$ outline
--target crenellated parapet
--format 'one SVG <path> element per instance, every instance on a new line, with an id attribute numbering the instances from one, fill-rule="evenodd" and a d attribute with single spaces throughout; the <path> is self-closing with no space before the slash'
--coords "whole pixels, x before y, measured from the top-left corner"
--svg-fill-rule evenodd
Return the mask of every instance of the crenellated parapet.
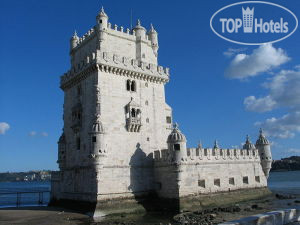
<path id="1" fill-rule="evenodd" d="M 99 69 L 100 71 L 109 72 L 114 74 L 137 78 L 138 79 L 148 80 L 154 82 L 161 82 L 165 83 L 169 81 L 169 68 L 157 65 L 143 61 L 107 52 L 97 51 L 98 52 L 93 52 L 78 64 L 73 66 L 68 72 L 62 75 L 60 80 L 61 88 L 63 89 L 73 83 L 73 81 L 80 80 L 81 77 L 83 77 L 95 69 Z"/>
<path id="2" fill-rule="evenodd" d="M 187 148 L 181 155 L 180 164 L 192 164 L 211 163 L 209 162 L 216 163 L 235 163 L 249 161 L 255 161 L 260 162 L 260 158 L 258 153 L 258 149 L 249 149 L 251 150 L 243 149 L 224 149 L 202 148 Z M 160 150 L 154 151 L 154 160 L 157 165 L 166 164 L 171 164 L 175 162 L 173 157 L 172 152 L 166 149 L 167 150 Z"/>

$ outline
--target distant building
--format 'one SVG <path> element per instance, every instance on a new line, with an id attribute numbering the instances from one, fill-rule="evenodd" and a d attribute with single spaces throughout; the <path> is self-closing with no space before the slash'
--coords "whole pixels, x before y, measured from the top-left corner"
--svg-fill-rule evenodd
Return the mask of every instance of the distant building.
<path id="1" fill-rule="evenodd" d="M 96 212 L 95 216 L 108 213 L 104 205 L 107 200 L 137 198 L 154 192 L 160 199 L 179 199 L 186 196 L 233 190 L 266 187 L 272 160 L 269 142 L 261 132 L 255 146 L 251 143 L 248 136 L 243 149 L 221 149 L 216 141 L 212 149 L 205 149 L 200 145 L 195 148 L 186 148 L 186 136 L 179 130 L 178 125 L 172 126 L 172 109 L 165 101 L 165 92 L 164 87 L 170 78 L 169 69 L 158 65 L 158 35 L 152 24 L 147 31 L 139 20 L 132 30 L 116 25 L 111 25 L 106 14 L 102 8 L 96 18 L 96 25 L 80 38 L 75 32 L 70 42 L 71 69 L 62 76 L 60 86 L 64 93 L 64 101 L 63 112 L 64 127 L 63 132 L 58 142 L 58 162 L 60 171 L 53 174 L 51 193 L 52 202 L 79 202 L 94 205 Z"/>

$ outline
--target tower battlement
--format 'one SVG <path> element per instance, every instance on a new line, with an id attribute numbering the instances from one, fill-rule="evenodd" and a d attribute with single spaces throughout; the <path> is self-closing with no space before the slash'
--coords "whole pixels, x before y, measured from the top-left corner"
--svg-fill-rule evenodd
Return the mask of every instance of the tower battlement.
<path id="1" fill-rule="evenodd" d="M 109 52 L 102 52 L 98 50 L 86 56 L 85 60 L 81 61 L 77 66 L 73 66 L 70 70 L 62 75 L 60 79 L 60 83 L 62 88 L 66 87 L 75 80 L 80 80 L 80 77 L 84 76 L 86 73 L 90 73 L 91 69 L 100 70 L 110 71 L 114 74 L 126 76 L 130 77 L 134 77 L 152 82 L 161 82 L 165 83 L 169 81 L 170 72 L 168 67 L 164 67 L 151 63 L 135 59 L 136 58 L 130 58 Z"/>
<path id="2" fill-rule="evenodd" d="M 190 163 L 217 162 L 215 161 L 226 162 L 231 162 L 256 161 L 260 162 L 259 154 L 257 149 L 249 149 L 251 150 L 243 149 L 224 149 L 202 148 L 187 148 L 183 153 L 181 159 L 181 163 Z M 158 163 L 167 162 L 172 163 L 172 152 L 165 150 L 158 150 L 154 152 L 154 162 Z"/>

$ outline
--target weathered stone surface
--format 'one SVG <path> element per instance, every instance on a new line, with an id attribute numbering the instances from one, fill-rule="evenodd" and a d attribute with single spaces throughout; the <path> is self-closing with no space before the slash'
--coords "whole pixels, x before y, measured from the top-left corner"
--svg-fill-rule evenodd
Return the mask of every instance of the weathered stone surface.
<path id="1" fill-rule="evenodd" d="M 96 25 L 80 38 L 75 32 L 70 41 L 71 69 L 61 77 L 61 88 L 64 92 L 63 118 L 64 122 L 63 133 L 58 142 L 58 162 L 60 170 L 52 174 L 51 203 L 82 204 L 99 216 L 111 213 L 112 211 L 149 209 L 148 201 L 140 200 L 154 193 L 163 201 L 175 203 L 171 206 L 178 211 L 187 203 L 186 199 L 200 206 L 210 201 L 194 201 L 195 196 L 224 192 L 230 192 L 242 189 L 246 190 L 266 187 L 271 159 L 270 146 L 262 131 L 255 146 L 247 139 L 243 149 L 221 149 L 216 142 L 212 149 L 205 149 L 200 146 L 193 148 L 186 148 L 187 139 L 176 125 L 172 130 L 172 110 L 165 100 L 165 85 L 169 80 L 169 69 L 158 65 L 158 36 L 152 25 L 147 33 L 139 20 L 132 32 L 121 27 L 113 26 L 108 22 L 108 17 L 102 8 L 96 19 Z M 163 204 L 163 209 L 168 208 Z"/>

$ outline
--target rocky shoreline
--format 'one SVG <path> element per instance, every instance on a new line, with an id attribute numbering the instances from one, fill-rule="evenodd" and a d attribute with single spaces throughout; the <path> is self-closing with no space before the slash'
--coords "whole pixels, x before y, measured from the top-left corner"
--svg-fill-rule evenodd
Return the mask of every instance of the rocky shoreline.
<path id="1" fill-rule="evenodd" d="M 296 206 L 300 206 L 300 196 L 275 194 L 261 199 L 242 202 L 236 204 L 220 207 L 209 208 L 204 210 L 186 211 L 176 215 L 172 214 L 164 213 L 132 214 L 121 214 L 111 215 L 103 218 L 99 221 L 94 221 L 86 215 L 53 207 L 32 207 L 4 209 L 0 209 L 0 224 L 29 224 L 33 225 L 38 224 L 51 225 L 49 224 L 72 225 L 194 225 L 198 224 L 205 225 L 212 225 L 249 216 L 274 210 Z"/>

